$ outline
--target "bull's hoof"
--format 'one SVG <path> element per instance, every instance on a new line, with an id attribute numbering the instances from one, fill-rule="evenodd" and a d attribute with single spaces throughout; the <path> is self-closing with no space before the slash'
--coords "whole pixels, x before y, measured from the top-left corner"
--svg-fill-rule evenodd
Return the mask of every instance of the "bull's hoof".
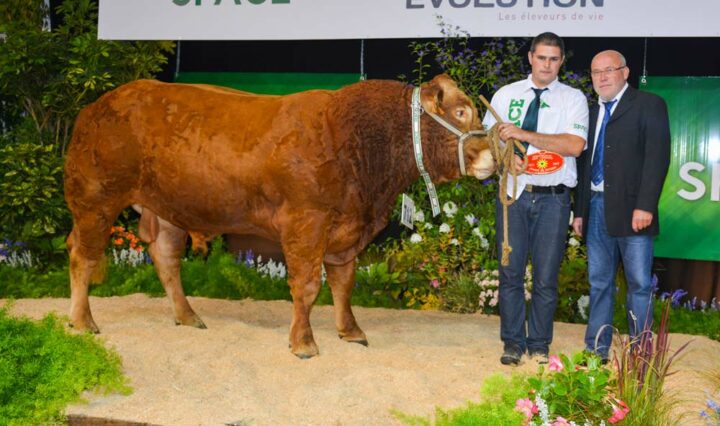
<path id="1" fill-rule="evenodd" d="M 367 347 L 368 345 L 367 339 L 363 338 L 358 339 L 354 338 L 344 337 L 338 334 L 338 337 L 347 342 L 352 343 L 358 343 L 362 345 Z"/>
<path id="2" fill-rule="evenodd" d="M 176 319 L 175 321 L 175 325 L 185 325 L 194 327 L 200 329 L 207 329 L 207 327 L 204 323 L 200 318 L 200 317 L 196 315 L 185 319 Z"/>
<path id="3" fill-rule="evenodd" d="M 370 346 L 369 345 L 367 339 L 364 337 L 354 337 L 338 335 L 339 338 L 347 342 L 360 344 L 366 347 Z"/>
<path id="4" fill-rule="evenodd" d="M 301 359 L 308 359 L 313 357 L 319 355 L 319 351 L 317 346 L 314 342 L 313 344 L 304 345 L 298 348 L 294 349 L 291 348 L 291 352 L 296 356 Z"/>
<path id="5" fill-rule="evenodd" d="M 339 338 L 347 342 L 353 343 L 357 343 L 367 347 L 368 343 L 365 333 L 358 327 L 356 327 L 347 332 L 339 331 L 338 334 Z"/>
<path id="6" fill-rule="evenodd" d="M 79 332 L 85 332 L 95 334 L 99 334 L 100 332 L 99 327 L 95 323 L 91 317 L 89 320 L 79 321 L 81 320 L 75 321 L 71 320 L 68 324 L 69 327 Z"/>

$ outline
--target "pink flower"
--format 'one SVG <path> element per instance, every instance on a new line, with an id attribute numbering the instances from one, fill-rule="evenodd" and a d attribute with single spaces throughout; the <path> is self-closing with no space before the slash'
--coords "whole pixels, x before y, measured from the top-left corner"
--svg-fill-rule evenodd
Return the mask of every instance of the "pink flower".
<path id="1" fill-rule="evenodd" d="M 613 412 L 612 416 L 608 419 L 609 423 L 614 424 L 623 420 L 630 410 L 628 406 L 622 400 L 616 399 L 618 406 L 611 402 L 613 408 Z"/>
<path id="2" fill-rule="evenodd" d="M 563 370 L 564 366 L 561 360 L 558 356 L 554 355 L 553 355 L 549 357 L 549 361 L 548 370 L 550 371 L 554 371 L 558 372 Z"/>
<path id="3" fill-rule="evenodd" d="M 550 425 L 552 426 L 570 426 L 570 423 L 565 418 L 558 416 L 556 420 Z"/>
<path id="4" fill-rule="evenodd" d="M 515 410 L 520 412 L 526 416 L 526 420 L 530 420 L 533 416 L 533 415 L 538 413 L 538 408 L 529 398 L 517 399 L 516 404 Z"/>
<path id="5" fill-rule="evenodd" d="M 439 286 L 439 281 L 436 279 L 435 279 L 431 281 L 430 284 L 433 288 L 438 288 Z"/>

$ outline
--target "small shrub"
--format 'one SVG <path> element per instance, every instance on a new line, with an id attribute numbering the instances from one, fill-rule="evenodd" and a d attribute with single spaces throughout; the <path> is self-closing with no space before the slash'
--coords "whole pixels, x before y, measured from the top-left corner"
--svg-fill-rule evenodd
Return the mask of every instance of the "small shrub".
<path id="1" fill-rule="evenodd" d="M 49 315 L 39 322 L 9 317 L 7 307 L 0 309 L 0 387 L 0 423 L 10 425 L 51 424 L 62 422 L 65 406 L 69 403 L 81 400 L 81 393 L 86 390 L 94 390 L 106 393 L 117 392 L 128 394 L 130 390 L 121 371 L 121 360 L 115 352 L 105 348 L 91 334 L 71 335 L 65 332 L 60 320 L 53 315 Z"/>
<path id="2" fill-rule="evenodd" d="M 518 409 L 524 411 L 528 420 L 556 420 L 559 416 L 568 422 L 573 421 L 579 424 L 589 423 L 594 424 L 609 420 L 614 415 L 615 407 L 622 407 L 624 403 L 612 396 L 611 369 L 602 366 L 599 357 L 581 352 L 569 357 L 563 354 L 559 356 L 551 356 L 547 373 L 541 365 L 538 375 L 528 379 L 533 394 L 518 402 Z"/>
<path id="3" fill-rule="evenodd" d="M 482 384 L 480 392 L 481 401 L 479 403 L 469 402 L 466 406 L 446 411 L 437 407 L 434 420 L 418 416 L 412 416 L 396 411 L 392 413 L 402 422 L 408 425 L 465 426 L 487 425 L 500 426 L 516 426 L 522 424 L 524 416 L 515 410 L 516 401 L 526 395 L 529 389 L 525 376 L 515 375 L 509 378 L 501 374 L 495 374 L 488 377 Z"/>

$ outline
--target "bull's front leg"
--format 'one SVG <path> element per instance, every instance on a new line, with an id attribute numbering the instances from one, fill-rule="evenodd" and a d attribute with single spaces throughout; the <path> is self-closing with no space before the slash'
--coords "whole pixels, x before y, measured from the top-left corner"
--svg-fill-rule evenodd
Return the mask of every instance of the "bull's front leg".
<path id="1" fill-rule="evenodd" d="M 325 263 L 325 267 L 327 275 L 327 279 L 332 292 L 335 315 L 336 325 L 339 337 L 348 342 L 359 343 L 366 346 L 368 345 L 367 339 L 365 334 L 357 324 L 351 308 L 351 296 L 355 281 L 355 262 L 351 261 L 344 265 L 337 266 Z"/>
<path id="2" fill-rule="evenodd" d="M 286 222 L 281 237 L 283 249 L 288 269 L 290 289 L 293 300 L 293 316 L 290 329 L 289 342 L 292 353 L 302 359 L 309 358 L 319 354 L 310 323 L 310 314 L 321 285 L 321 267 L 326 245 L 325 241 L 327 225 L 326 216 L 320 212 L 306 210 L 299 214 L 287 214 L 285 218 Z"/>
<path id="3" fill-rule="evenodd" d="M 286 251 L 285 255 L 289 274 L 288 280 L 293 300 L 293 316 L 290 330 L 289 343 L 292 353 L 303 359 L 309 358 L 319 354 L 318 348 L 314 340 L 312 329 L 310 323 L 310 314 L 315 300 L 319 292 L 321 284 L 321 257 L 306 257 L 300 254 L 290 253 Z"/>

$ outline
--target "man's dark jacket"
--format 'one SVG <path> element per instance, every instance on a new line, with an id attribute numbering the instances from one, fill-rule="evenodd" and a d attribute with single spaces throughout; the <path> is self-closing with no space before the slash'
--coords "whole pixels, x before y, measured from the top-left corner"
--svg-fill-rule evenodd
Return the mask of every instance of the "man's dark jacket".
<path id="1" fill-rule="evenodd" d="M 670 134 L 666 103 L 662 98 L 651 93 L 639 91 L 628 86 L 611 116 L 606 128 L 604 148 L 604 195 L 605 217 L 608 234 L 617 237 L 636 235 L 657 235 L 659 231 L 657 206 L 669 165 L 670 149 Z M 588 147 L 578 159 L 578 183 L 575 195 L 574 216 L 583 218 L 583 234 L 588 228 L 588 215 L 591 192 L 591 163 L 598 117 L 599 105 L 595 105 L 590 109 Z M 635 208 L 653 213 L 653 219 L 650 226 L 637 233 L 632 230 L 632 215 Z"/>

